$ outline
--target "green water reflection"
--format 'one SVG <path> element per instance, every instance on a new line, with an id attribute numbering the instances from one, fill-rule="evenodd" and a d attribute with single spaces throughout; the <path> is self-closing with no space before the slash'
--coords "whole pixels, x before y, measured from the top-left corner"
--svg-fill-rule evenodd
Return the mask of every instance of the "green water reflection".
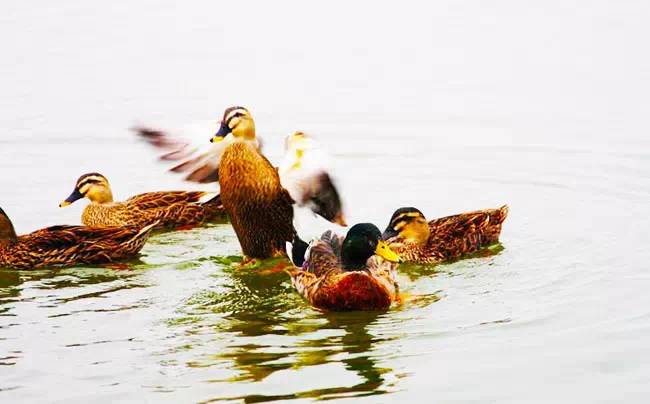
<path id="1" fill-rule="evenodd" d="M 380 324 L 388 313 L 374 312 L 340 313 L 321 313 L 310 308 L 293 291 L 287 275 L 283 273 L 270 273 L 260 276 L 264 268 L 245 270 L 230 267 L 217 274 L 223 283 L 218 291 L 204 291 L 195 295 L 184 309 L 186 316 L 171 321 L 170 325 L 187 326 L 188 321 L 193 324 L 187 332 L 198 333 L 205 327 L 211 327 L 219 339 L 229 341 L 225 346 L 219 345 L 218 352 L 204 354 L 187 364 L 191 367 L 217 367 L 230 369 L 235 375 L 219 379 L 210 379 L 210 383 L 260 383 L 277 372 L 294 371 L 331 364 L 342 364 L 348 375 L 339 375 L 331 381 L 341 384 L 330 387 L 310 389 L 311 380 L 286 381 L 295 392 L 268 395 L 256 394 L 218 397 L 213 400 L 242 400 L 247 403 L 296 398 L 330 398 L 384 394 L 395 390 L 387 381 L 397 376 L 385 377 L 394 371 L 379 364 L 385 353 L 379 353 L 382 344 L 397 338 L 393 336 L 383 336 L 372 328 Z M 205 324 L 216 319 L 216 324 Z"/>

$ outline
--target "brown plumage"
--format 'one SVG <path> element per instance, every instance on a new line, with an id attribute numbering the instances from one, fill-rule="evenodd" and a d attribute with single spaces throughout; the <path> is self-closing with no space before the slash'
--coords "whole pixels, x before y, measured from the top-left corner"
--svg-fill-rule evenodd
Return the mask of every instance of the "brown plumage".
<path id="1" fill-rule="evenodd" d="M 0 267 L 5 267 L 21 270 L 33 269 L 51 266 L 71 266 L 81 264 L 101 264 L 134 257 L 142 248 L 156 223 L 143 227 L 133 226 L 119 227 L 93 228 L 82 226 L 54 226 L 42 229 L 26 235 L 17 236 L 10 220 L 2 209 L 0 209 Z"/>
<path id="2" fill-rule="evenodd" d="M 98 227 L 136 225 L 141 227 L 154 222 L 159 222 L 158 227 L 174 228 L 186 226 L 196 226 L 225 217 L 225 211 L 221 203 L 219 195 L 212 196 L 208 193 L 199 191 L 167 191 L 146 193 L 137 195 L 122 202 L 114 202 L 111 190 L 108 181 L 103 175 L 96 173 L 90 173 L 82 176 L 78 179 L 73 192 L 60 206 L 66 206 L 75 201 L 84 197 L 88 198 L 91 202 L 84 210 L 82 214 L 82 223 L 87 226 Z M 201 199 L 211 198 L 203 203 Z"/>
<path id="3" fill-rule="evenodd" d="M 190 146 L 191 142 L 178 140 L 162 131 L 142 127 L 134 128 L 140 137 L 151 144 L 166 151 L 163 159 L 179 162 L 171 171 L 187 173 L 186 180 L 197 182 L 219 181 L 221 186 L 221 198 L 246 257 L 262 259 L 284 254 L 286 242 L 293 238 L 293 204 L 310 207 L 314 212 L 327 220 L 342 225 L 346 225 L 339 194 L 323 160 L 323 153 L 313 139 L 301 132 L 294 133 L 287 139 L 285 159 L 277 171 L 260 151 L 260 141 L 256 134 L 254 119 L 245 107 L 236 106 L 226 109 L 220 123 L 220 128 L 211 141 L 212 145 L 208 148 Z"/>
<path id="4" fill-rule="evenodd" d="M 508 214 L 508 207 L 505 205 L 500 208 L 475 211 L 444 217 L 427 222 L 423 214 L 415 208 L 400 208 L 393 215 L 383 237 L 405 262 L 411 262 L 425 264 L 434 264 L 461 258 L 466 255 L 471 254 L 498 242 L 502 225 Z"/>
<path id="5" fill-rule="evenodd" d="M 375 226 L 367 224 L 353 226 L 345 239 L 334 234 L 330 231 L 323 234 L 320 239 L 312 241 L 306 253 L 291 254 L 295 267 L 288 270 L 295 288 L 313 307 L 331 311 L 371 310 L 387 310 L 397 298 L 398 290 L 396 279 L 396 262 L 399 258 L 380 240 L 381 234 Z M 295 240 L 294 248 L 298 247 Z"/>
<path id="6" fill-rule="evenodd" d="M 250 258 L 266 258 L 279 255 L 284 255 L 286 242 L 292 240 L 294 232 L 293 223 L 293 201 L 286 190 L 281 185 L 277 171 L 264 156 L 251 146 L 243 142 L 237 142 L 227 147 L 222 157 L 219 168 L 222 202 L 229 215 L 233 227 L 237 235 L 244 255 Z"/>

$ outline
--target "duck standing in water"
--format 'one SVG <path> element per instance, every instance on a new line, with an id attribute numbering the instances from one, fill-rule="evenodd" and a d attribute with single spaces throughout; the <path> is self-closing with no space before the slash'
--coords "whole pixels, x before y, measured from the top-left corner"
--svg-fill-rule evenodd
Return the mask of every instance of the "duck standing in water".
<path id="1" fill-rule="evenodd" d="M 319 163 L 311 164 L 316 150 L 311 143 L 304 141 L 306 135 L 299 132 L 289 137 L 285 159 L 279 172 L 261 152 L 254 121 L 249 111 L 245 107 L 236 106 L 225 110 L 219 129 L 211 140 L 214 146 L 209 151 L 197 153 L 184 142 L 173 140 L 162 132 L 143 128 L 137 129 L 138 133 L 153 145 L 169 148 L 173 150 L 165 155 L 165 159 L 185 160 L 171 170 L 191 173 L 185 179 L 200 182 L 219 181 L 221 200 L 239 240 L 243 253 L 247 259 L 262 259 L 285 255 L 285 243 L 294 240 L 295 231 L 293 223 L 293 204 L 310 206 L 314 212 L 332 222 L 345 225 L 339 195 L 330 177 Z M 181 149 L 174 149 L 175 145 L 181 145 Z"/>
<path id="2" fill-rule="evenodd" d="M 295 267 L 288 270 L 295 288 L 312 306 L 319 309 L 333 311 L 374 310 L 387 310 L 398 297 L 398 286 L 396 280 L 396 268 L 400 258 L 381 238 L 381 231 L 371 223 L 361 223 L 351 227 L 345 238 L 336 235 L 330 231 L 326 232 L 318 239 L 313 240 L 309 245 L 297 237 L 291 244 L 289 255 Z"/>
<path id="3" fill-rule="evenodd" d="M 35 231 L 27 235 L 17 236 L 12 223 L 4 211 L 0 208 L 0 267 L 5 267 L 22 270 L 33 269 L 51 266 L 69 266 L 81 264 L 99 264 L 112 262 L 133 257 L 139 253 L 156 224 L 155 222 L 144 227 L 132 226 L 118 227 L 96 228 L 81 226 L 54 226 Z"/>
<path id="4" fill-rule="evenodd" d="M 84 197 L 92 202 L 84 208 L 81 220 L 84 225 L 95 227 L 124 226 L 129 225 L 144 226 L 154 222 L 158 222 L 157 228 L 174 228 L 199 226 L 207 222 L 225 218 L 226 215 L 218 194 L 199 191 L 166 191 L 145 193 L 134 196 L 122 202 L 114 202 L 110 185 L 106 177 L 98 173 L 90 173 L 81 176 L 77 181 L 73 192 L 58 207 L 65 207 Z"/>
<path id="5" fill-rule="evenodd" d="M 495 209 L 487 209 L 464 213 L 427 221 L 421 211 L 412 207 L 400 208 L 394 212 L 386 229 L 383 234 L 383 239 L 401 256 L 404 261 L 422 264 L 434 264 L 457 259 L 499 242 L 502 225 L 508 214 L 508 205 Z"/>

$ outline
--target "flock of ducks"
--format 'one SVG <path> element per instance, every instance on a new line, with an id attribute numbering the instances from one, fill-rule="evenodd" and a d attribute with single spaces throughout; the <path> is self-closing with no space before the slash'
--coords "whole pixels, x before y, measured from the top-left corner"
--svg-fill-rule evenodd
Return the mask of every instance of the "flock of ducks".
<path id="1" fill-rule="evenodd" d="M 315 308 L 335 311 L 388 309 L 398 298 L 397 269 L 400 262 L 434 264 L 461 258 L 498 242 L 502 224 L 509 212 L 506 206 L 461 214 L 428 221 L 419 209 L 408 207 L 396 209 L 383 233 L 372 223 L 361 223 L 353 225 L 344 237 L 329 231 L 308 243 L 300 238 L 293 224 L 294 205 L 307 207 L 330 222 L 347 227 L 339 194 L 327 168 L 326 156 L 314 139 L 299 131 L 286 138 L 284 161 L 276 168 L 262 153 L 253 118 L 246 108 L 237 106 L 226 109 L 217 132 L 204 147 L 198 148 L 165 132 L 146 128 L 134 128 L 140 137 L 165 152 L 160 159 L 177 162 L 169 171 L 185 173 L 185 180 L 200 183 L 219 182 L 220 193 L 177 191 L 144 193 L 120 202 L 114 201 L 110 185 L 106 177 L 98 173 L 85 174 L 78 179 L 72 193 L 59 206 L 64 207 L 84 198 L 91 202 L 83 209 L 82 226 L 53 226 L 18 237 L 8 216 L 0 208 L 0 266 L 19 270 L 85 264 L 102 264 L 131 258 L 139 253 L 152 231 L 187 229 L 208 223 L 230 221 L 240 243 L 245 262 L 288 256 L 292 265 L 286 268 L 296 290 Z"/>

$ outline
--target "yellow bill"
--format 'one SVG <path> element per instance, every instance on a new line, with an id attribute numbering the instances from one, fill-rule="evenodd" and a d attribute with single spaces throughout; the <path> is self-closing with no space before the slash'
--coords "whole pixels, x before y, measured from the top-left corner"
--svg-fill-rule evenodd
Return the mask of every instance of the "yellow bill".
<path id="1" fill-rule="evenodd" d="M 388 261 L 393 262 L 401 262 L 400 256 L 389 247 L 388 244 L 383 241 L 379 241 L 375 251 L 375 253 Z"/>

